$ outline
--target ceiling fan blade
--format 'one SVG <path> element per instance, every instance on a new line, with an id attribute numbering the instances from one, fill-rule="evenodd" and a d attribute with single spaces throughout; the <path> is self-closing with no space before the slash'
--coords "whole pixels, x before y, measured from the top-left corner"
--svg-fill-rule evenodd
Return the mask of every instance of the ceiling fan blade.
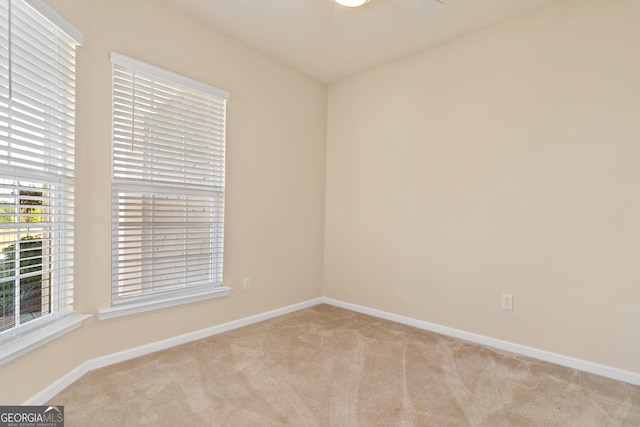
<path id="1" fill-rule="evenodd" d="M 424 16 L 430 15 L 436 12 L 443 4 L 442 0 L 391 0 L 417 14 Z"/>

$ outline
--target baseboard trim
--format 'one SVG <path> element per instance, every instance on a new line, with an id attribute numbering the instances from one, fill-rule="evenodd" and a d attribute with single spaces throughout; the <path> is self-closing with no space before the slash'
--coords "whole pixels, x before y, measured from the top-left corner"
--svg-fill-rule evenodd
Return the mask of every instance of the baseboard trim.
<path id="1" fill-rule="evenodd" d="M 388 320 L 425 330 L 526 356 L 586 372 L 640 386 L 640 374 L 565 356 L 469 332 L 407 317 L 326 297 L 321 297 L 207 328 L 112 354 L 91 359 L 78 366 L 24 402 L 23 405 L 42 405 L 88 372 L 97 369 L 197 340 L 287 314 L 324 303 L 330 305 Z"/>
<path id="2" fill-rule="evenodd" d="M 388 320 L 425 330 L 503 350 L 586 372 L 613 379 L 640 386 L 640 374 L 590 362 L 566 356 L 485 336 L 465 331 L 407 317 L 379 310 L 357 305 L 334 299 L 323 297 L 322 302 L 326 304 Z"/>
<path id="3" fill-rule="evenodd" d="M 323 298 L 317 298 L 292 305 L 229 322 L 196 331 L 111 354 L 91 359 L 86 361 L 33 396 L 23 403 L 23 405 L 42 405 L 88 372 L 97 369 L 149 354 L 232 330 L 297 311 L 323 303 Z"/>

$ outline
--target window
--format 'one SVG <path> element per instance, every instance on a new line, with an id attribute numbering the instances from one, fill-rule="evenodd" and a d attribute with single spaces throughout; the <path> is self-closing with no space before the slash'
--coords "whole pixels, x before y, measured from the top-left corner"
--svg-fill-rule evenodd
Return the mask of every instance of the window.
<path id="1" fill-rule="evenodd" d="M 159 300 L 177 301 L 188 295 L 212 295 L 230 289 L 222 286 L 224 194 L 226 92 L 116 53 L 112 53 L 113 76 L 112 271 L 112 306 L 139 304 L 149 307 Z M 102 319 L 115 311 L 107 309 L 101 312 Z"/>
<path id="2" fill-rule="evenodd" d="M 73 250 L 75 71 L 75 50 L 83 36 L 42 2 L 33 0 L 0 1 L 0 343 L 14 342 L 27 331 L 42 330 L 72 314 L 73 292 Z M 10 356 L 2 351 L 0 362 Z"/>

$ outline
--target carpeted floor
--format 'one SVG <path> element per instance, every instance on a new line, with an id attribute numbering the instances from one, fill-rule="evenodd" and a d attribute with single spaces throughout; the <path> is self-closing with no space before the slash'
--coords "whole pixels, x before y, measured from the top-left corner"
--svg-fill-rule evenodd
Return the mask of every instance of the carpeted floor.
<path id="1" fill-rule="evenodd" d="M 640 426 L 640 387 L 488 348 L 327 305 L 321 305 L 88 373 L 48 403 L 65 406 L 66 427 L 119 426 L 521 426 Z"/>

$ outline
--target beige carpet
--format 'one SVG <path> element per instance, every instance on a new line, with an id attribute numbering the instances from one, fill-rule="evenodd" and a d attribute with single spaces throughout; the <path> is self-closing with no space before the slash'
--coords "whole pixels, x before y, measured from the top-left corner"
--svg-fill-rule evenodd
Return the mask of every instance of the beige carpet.
<path id="1" fill-rule="evenodd" d="M 264 322 L 88 373 L 48 403 L 65 406 L 66 426 L 340 426 L 640 426 L 640 387 L 627 384 L 507 353 L 326 305 L 320 305 Z"/>

